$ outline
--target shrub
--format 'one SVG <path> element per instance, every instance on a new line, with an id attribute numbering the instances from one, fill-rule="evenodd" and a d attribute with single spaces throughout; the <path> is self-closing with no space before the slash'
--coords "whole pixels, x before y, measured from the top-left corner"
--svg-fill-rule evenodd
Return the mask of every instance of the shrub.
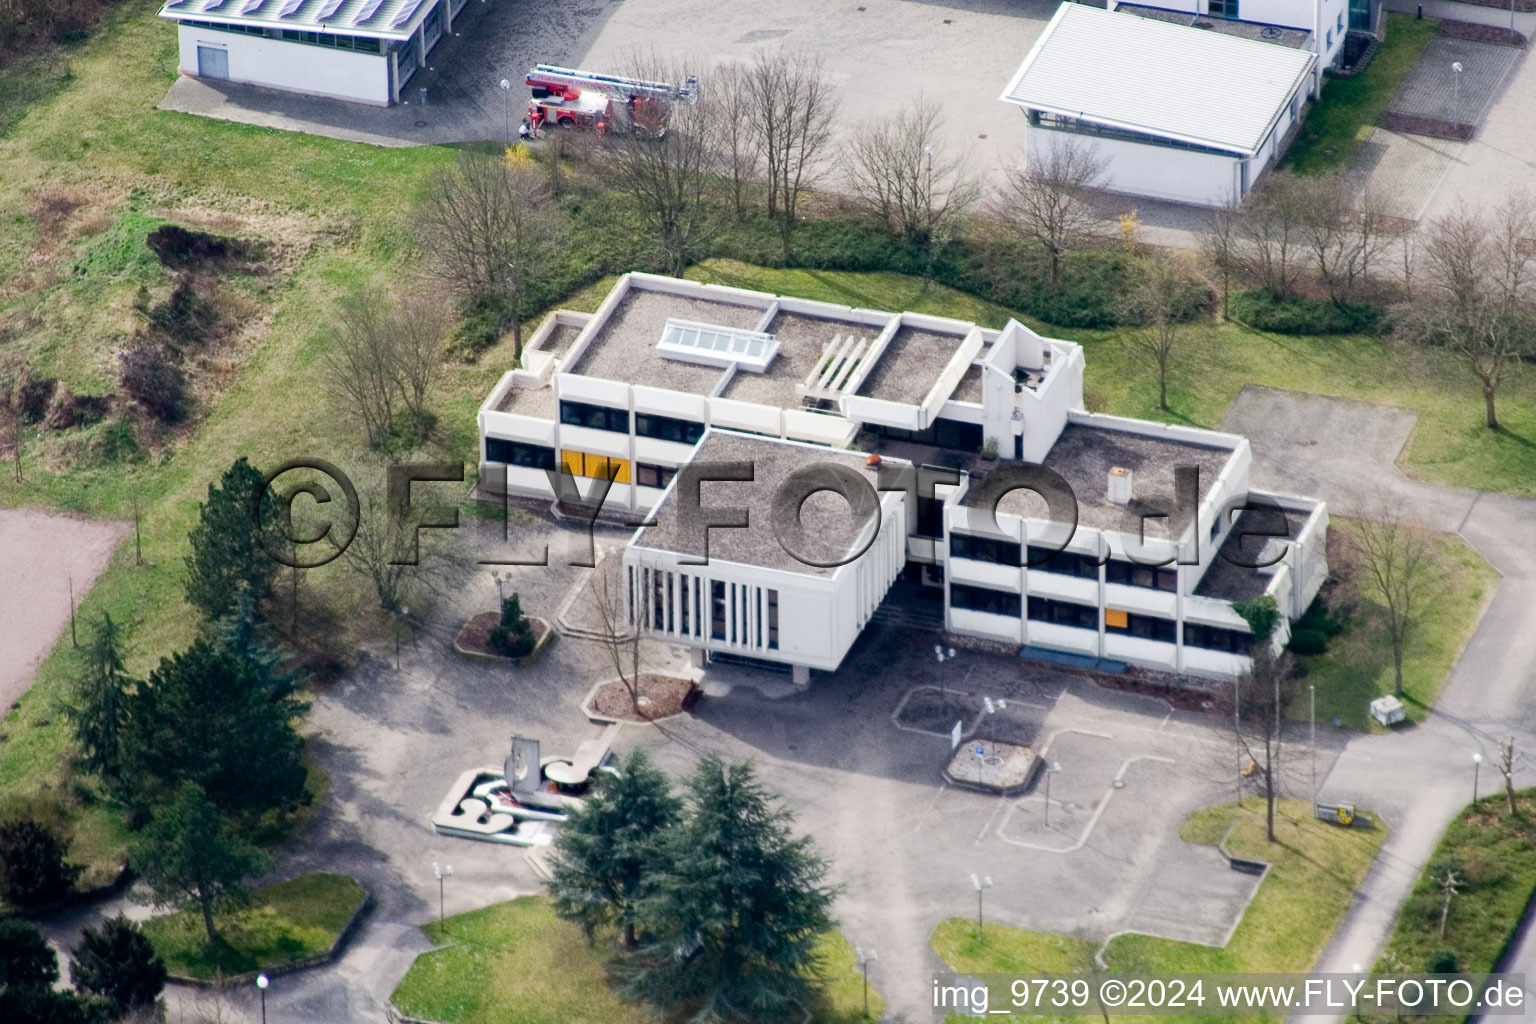
<path id="1" fill-rule="evenodd" d="M 111 1002 L 119 1015 L 154 1005 L 164 987 L 167 970 L 138 925 L 120 914 L 107 920 L 98 928 L 85 927 L 70 968 L 71 981 L 78 990 L 104 997 Z"/>
<path id="2" fill-rule="evenodd" d="M 511 324 L 513 314 L 510 304 L 505 297 L 497 295 L 472 295 L 464 298 L 460 304 L 460 317 L 454 328 L 449 345 L 450 349 L 463 358 L 472 358 L 485 349 L 495 344 Z"/>
<path id="3" fill-rule="evenodd" d="M 998 459 L 999 449 L 998 443 L 996 438 L 988 438 L 982 446 L 980 454 L 984 460 L 992 461 Z"/>
<path id="4" fill-rule="evenodd" d="M 1343 631 L 1344 625 L 1342 620 L 1334 616 L 1322 599 L 1318 598 L 1313 601 L 1298 623 L 1298 627 L 1321 631 L 1328 638 L 1336 637 Z"/>
<path id="5" fill-rule="evenodd" d="M 18 918 L 0 918 L 0 989 L 49 989 L 59 977 L 57 955 L 36 926 Z"/>
<path id="6" fill-rule="evenodd" d="M 1256 289 L 1237 293 L 1231 296 L 1228 305 L 1228 317 L 1256 330 L 1290 335 L 1367 334 L 1380 332 L 1386 328 L 1380 309 L 1365 303 L 1342 303 L 1304 298 L 1276 299 L 1265 291 Z"/>
<path id="7" fill-rule="evenodd" d="M 187 394 L 185 378 L 162 349 L 141 344 L 121 354 L 119 381 L 122 391 L 146 409 L 151 415 L 165 423 L 179 422 L 186 414 Z"/>
<path id="8" fill-rule="evenodd" d="M 169 297 L 148 310 L 147 315 L 151 327 L 173 341 L 184 344 L 197 344 L 203 342 L 218 320 L 218 311 L 212 300 L 203 293 L 213 288 L 194 275 L 184 273 L 178 279 Z"/>
<path id="9" fill-rule="evenodd" d="M 1318 629 L 1308 628 L 1299 625 L 1292 632 L 1288 646 L 1291 651 L 1300 655 L 1316 655 L 1321 654 L 1326 650 L 1328 637 L 1324 632 Z"/>
<path id="10" fill-rule="evenodd" d="M 1425 968 L 1428 973 L 1440 974 L 1447 973 L 1459 973 L 1461 969 L 1459 965 L 1458 957 L 1454 952 L 1447 950 L 1440 950 L 1429 955 L 1426 960 Z"/>
<path id="11" fill-rule="evenodd" d="M 147 233 L 146 243 L 163 266 L 174 269 L 212 265 L 226 260 L 246 257 L 249 246 L 241 240 L 188 229 L 174 224 L 165 224 Z"/>
<path id="12" fill-rule="evenodd" d="M 81 871 L 81 867 L 66 862 L 67 845 L 60 835 L 46 824 L 31 818 L 14 818 L 0 823 L 0 896 L 10 905 L 23 911 L 32 911 L 63 900 L 70 894 Z"/>
<path id="13" fill-rule="evenodd" d="M 490 632 L 487 640 L 492 648 L 504 656 L 518 658 L 527 656 L 535 648 L 535 638 L 531 623 L 521 610 L 519 594 L 514 594 L 502 601 L 501 620 Z"/>

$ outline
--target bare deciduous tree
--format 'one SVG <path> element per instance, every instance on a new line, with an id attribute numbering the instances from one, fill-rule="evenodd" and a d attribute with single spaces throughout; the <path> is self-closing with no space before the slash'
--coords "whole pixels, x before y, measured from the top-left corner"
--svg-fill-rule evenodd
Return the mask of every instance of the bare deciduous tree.
<path id="1" fill-rule="evenodd" d="M 615 187 L 631 195 L 648 221 L 666 272 L 679 275 L 704 246 L 715 230 L 717 218 L 709 194 L 719 172 L 722 116 L 715 100 L 706 94 L 693 103 L 674 102 L 669 111 L 666 131 L 660 139 L 639 124 L 614 132 L 605 154 L 605 166 Z M 632 59 L 626 75 L 651 81 L 681 81 L 685 76 L 682 68 L 657 57 Z"/>
<path id="2" fill-rule="evenodd" d="M 767 173 L 767 213 L 779 222 L 784 258 L 789 259 L 801 194 L 813 184 L 830 156 L 838 104 L 837 94 L 824 77 L 821 59 L 782 52 L 759 54 L 745 72 L 751 97 L 747 116 Z"/>
<path id="3" fill-rule="evenodd" d="M 621 551 L 611 551 L 598 561 L 590 581 L 593 609 L 598 619 L 603 645 L 608 653 L 615 672 L 629 693 L 634 710 L 640 713 L 639 684 L 641 673 L 641 647 L 648 604 L 641 595 L 637 595 L 632 605 L 625 592 L 627 578 Z"/>
<path id="4" fill-rule="evenodd" d="M 1086 142 L 1065 133 L 1036 133 L 1036 150 L 1030 154 L 1027 166 L 1011 170 L 993 206 L 994 215 L 1024 238 L 1039 244 L 1047 260 L 1049 285 L 1053 290 L 1060 287 L 1062 262 L 1066 254 L 1084 246 L 1100 229 L 1103 221 L 1089 199 L 1089 193 L 1102 182 L 1107 162 Z"/>
<path id="5" fill-rule="evenodd" d="M 1285 710 L 1294 695 L 1295 680 L 1288 657 L 1274 654 L 1267 639 L 1254 643 L 1249 670 L 1234 681 L 1230 690 L 1212 701 L 1212 713 L 1218 722 L 1231 736 L 1235 746 L 1239 769 L 1246 778 L 1256 780 L 1262 787 L 1266 803 L 1266 830 L 1269 841 L 1275 841 L 1274 824 L 1276 809 L 1289 768 L 1284 734 Z"/>
<path id="6" fill-rule="evenodd" d="M 1185 304 L 1183 294 L 1185 282 L 1190 272 L 1180 264 L 1178 257 L 1171 255 L 1155 255 L 1147 260 L 1145 275 L 1126 299 L 1122 313 L 1122 322 L 1137 325 L 1129 333 L 1130 342 L 1156 367 L 1159 391 L 1159 409 L 1168 411 L 1167 387 L 1168 373 L 1175 350 L 1184 333 Z"/>
<path id="7" fill-rule="evenodd" d="M 1520 812 L 1517 805 L 1514 777 L 1520 758 L 1515 746 L 1515 738 L 1511 735 L 1500 746 L 1498 766 L 1503 782 L 1508 812 L 1511 817 L 1518 817 Z"/>
<path id="8" fill-rule="evenodd" d="M 737 219 L 745 219 L 747 189 L 757 178 L 762 165 L 762 145 L 752 126 L 753 94 L 752 77 L 748 69 L 741 65 L 725 65 L 715 71 L 711 91 L 720 119 L 719 141 L 726 170 L 730 178 L 732 203 Z"/>
<path id="9" fill-rule="evenodd" d="M 1536 208 L 1527 194 L 1517 192 L 1486 216 L 1463 209 L 1432 222 L 1422 242 L 1425 281 L 1410 312 L 1410 319 L 1421 339 L 1450 348 L 1477 379 L 1483 395 L 1485 427 L 1491 430 L 1500 428 L 1495 401 L 1501 384 L 1520 364 L 1536 325 L 1536 299 L 1533 295 L 1531 267 L 1533 255 L 1532 238 L 1536 236 Z"/>
<path id="10" fill-rule="evenodd" d="M 1238 269 L 1237 249 L 1238 223 L 1242 210 L 1231 202 L 1212 209 L 1199 236 L 1199 244 L 1202 255 L 1219 277 L 1221 284 L 1221 315 L 1225 320 L 1230 296 L 1231 281 Z"/>
<path id="11" fill-rule="evenodd" d="M 381 610 L 399 615 L 412 599 L 435 587 L 448 575 L 450 568 L 434 549 L 420 543 L 421 537 L 417 530 L 418 523 L 443 519 L 446 508 L 432 498 L 430 490 L 418 487 L 411 492 L 409 511 L 399 505 L 393 505 L 385 484 L 387 467 L 381 464 L 362 476 L 357 487 L 360 514 L 356 535 L 342 554 L 342 564 L 372 585 Z"/>
<path id="12" fill-rule="evenodd" d="M 1352 561 L 1359 576 L 1356 585 L 1366 598 L 1372 600 L 1381 608 L 1394 662 L 1394 695 L 1403 695 L 1403 653 L 1414 634 L 1423 613 L 1423 605 L 1433 588 L 1430 532 L 1409 518 L 1400 502 L 1383 493 L 1375 500 L 1366 517 L 1356 521 L 1349 532 Z"/>
<path id="13" fill-rule="evenodd" d="M 442 340 L 447 321 L 442 307 L 426 296 L 393 297 L 377 289 L 363 287 L 339 301 L 333 343 L 326 359 L 327 379 L 334 393 L 361 416 L 371 445 L 385 445 L 393 426 L 396 410 L 402 405 L 412 414 L 417 431 L 425 428 L 427 393 L 442 364 Z"/>
<path id="14" fill-rule="evenodd" d="M 535 168 L 490 155 L 465 150 L 457 164 L 439 169 L 432 177 L 416 212 L 419 244 L 430 270 L 457 292 L 480 298 L 502 298 L 509 304 L 516 358 L 521 358 L 522 335 L 518 309 L 528 289 L 542 277 L 559 246 L 564 221 Z"/>
<path id="15" fill-rule="evenodd" d="M 928 245 L 978 198 L 978 185 L 965 174 L 965 164 L 945 148 L 941 128 L 942 108 L 921 95 L 896 114 L 865 124 L 855 135 L 849 147 L 850 186 L 894 236 L 919 245 Z"/>

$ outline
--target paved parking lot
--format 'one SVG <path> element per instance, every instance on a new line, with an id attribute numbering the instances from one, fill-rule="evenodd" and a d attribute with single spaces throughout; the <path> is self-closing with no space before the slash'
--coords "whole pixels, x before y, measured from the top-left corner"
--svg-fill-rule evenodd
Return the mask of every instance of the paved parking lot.
<path id="1" fill-rule="evenodd" d="M 535 62 L 560 63 L 616 73 L 638 54 L 672 55 L 697 67 L 707 90 L 709 68 L 782 47 L 821 58 L 838 93 L 844 125 L 897 111 L 923 93 L 944 106 L 950 143 L 969 152 L 978 168 L 989 172 L 1022 152 L 1024 117 L 996 99 L 1057 6 L 1056 0 L 838 0 L 781 0 L 772 4 L 720 3 L 716 0 L 579 0 L 572 4 L 535 3 L 531 0 L 479 0 L 455 24 L 455 36 L 442 42 L 407 88 L 409 103 L 387 110 L 238 85 L 182 79 L 169 92 L 162 107 L 225 119 L 390 145 L 500 139 L 507 135 L 508 97 L 496 84 L 504 77 L 511 79 L 510 122 L 515 130 L 529 97 L 521 78 Z M 421 86 L 430 92 L 426 107 L 418 101 Z"/>

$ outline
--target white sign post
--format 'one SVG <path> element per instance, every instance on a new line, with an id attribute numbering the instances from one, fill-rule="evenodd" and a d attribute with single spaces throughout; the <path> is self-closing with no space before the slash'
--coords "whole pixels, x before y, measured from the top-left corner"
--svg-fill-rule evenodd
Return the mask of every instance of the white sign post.
<path id="1" fill-rule="evenodd" d="M 950 732 L 951 744 L 952 751 L 958 748 L 962 740 L 963 720 L 957 720 Z"/>

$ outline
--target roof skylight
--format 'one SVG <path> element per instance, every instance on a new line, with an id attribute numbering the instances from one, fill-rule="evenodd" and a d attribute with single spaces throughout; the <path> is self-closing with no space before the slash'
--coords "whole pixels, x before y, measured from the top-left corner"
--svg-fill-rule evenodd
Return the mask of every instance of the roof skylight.
<path id="1" fill-rule="evenodd" d="M 778 353 L 779 343 L 773 334 L 717 326 L 692 321 L 669 318 L 657 346 L 662 355 L 678 360 L 714 366 L 734 365 L 741 369 L 758 373 L 765 372 Z"/>

